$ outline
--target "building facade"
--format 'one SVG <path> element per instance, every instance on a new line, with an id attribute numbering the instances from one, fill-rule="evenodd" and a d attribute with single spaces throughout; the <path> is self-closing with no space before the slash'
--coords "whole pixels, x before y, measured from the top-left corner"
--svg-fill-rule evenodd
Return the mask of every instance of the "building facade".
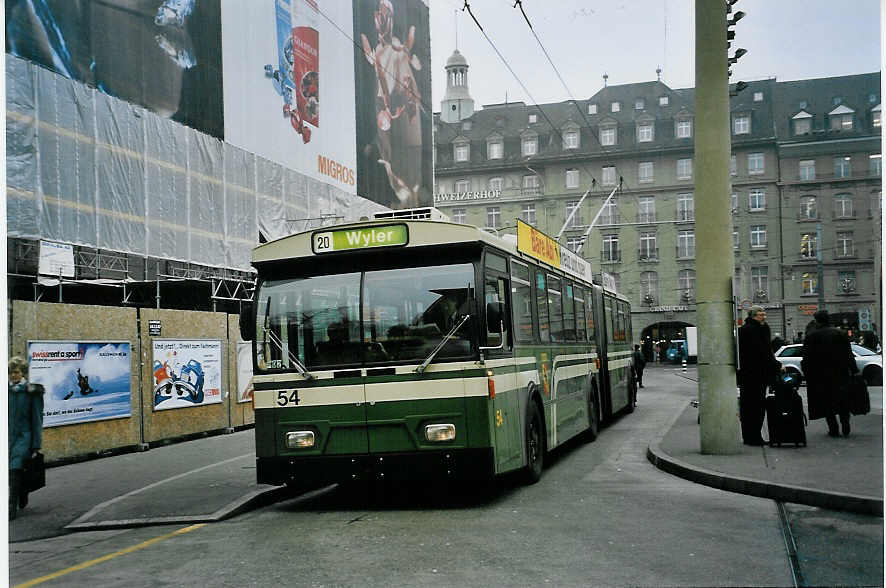
<path id="1" fill-rule="evenodd" d="M 657 341 L 679 336 L 683 327 L 695 324 L 695 227 L 694 200 L 705 195 L 694 194 L 694 89 L 673 89 L 659 81 L 605 87 L 588 99 L 541 105 L 514 103 L 487 105 L 458 120 L 435 115 L 435 204 L 454 221 L 482 226 L 499 233 L 514 233 L 517 217 L 556 238 L 591 262 L 596 274 L 608 273 L 632 302 L 636 336 Z M 879 330 L 880 270 L 874 259 L 879 253 L 880 194 L 880 77 L 877 73 L 797 82 L 756 81 L 731 98 L 731 166 L 736 317 L 754 303 L 767 308 L 772 332 L 792 340 L 820 306 L 830 310 L 846 328 Z M 468 62 L 459 54 L 459 68 Z"/>

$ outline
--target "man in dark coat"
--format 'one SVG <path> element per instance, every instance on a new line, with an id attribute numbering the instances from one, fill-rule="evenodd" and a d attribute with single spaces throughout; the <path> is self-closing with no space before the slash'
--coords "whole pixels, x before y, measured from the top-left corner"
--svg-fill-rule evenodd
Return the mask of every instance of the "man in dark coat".
<path id="1" fill-rule="evenodd" d="M 775 377 L 781 369 L 781 365 L 775 358 L 770 345 L 770 331 L 765 322 L 766 311 L 761 306 L 752 306 L 749 311 L 747 319 L 738 330 L 739 353 L 740 416 L 743 442 L 747 445 L 759 446 L 764 444 L 761 434 L 765 409 L 764 403 L 767 386 L 774 381 Z"/>
<path id="2" fill-rule="evenodd" d="M 850 375 L 859 372 L 852 353 L 848 336 L 841 330 L 830 326 L 829 314 L 825 309 L 815 313 L 816 328 L 807 335 L 804 341 L 801 366 L 807 382 L 807 400 L 809 419 L 814 420 L 824 417 L 828 425 L 828 434 L 833 437 L 839 436 L 836 416 L 839 415 L 843 435 L 848 436 L 850 432 L 850 418 L 847 386 L 849 382 Z"/>
<path id="3" fill-rule="evenodd" d="M 633 360 L 633 366 L 636 377 L 636 380 L 639 388 L 643 388 L 642 377 L 646 362 L 639 345 L 634 345 Z"/>

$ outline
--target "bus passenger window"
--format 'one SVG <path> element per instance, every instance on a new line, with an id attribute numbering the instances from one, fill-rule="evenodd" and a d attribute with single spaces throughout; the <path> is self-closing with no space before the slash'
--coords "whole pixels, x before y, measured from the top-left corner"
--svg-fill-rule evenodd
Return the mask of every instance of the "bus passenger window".
<path id="1" fill-rule="evenodd" d="M 563 316 L 562 287 L 560 278 L 548 275 L 548 297 L 550 316 L 550 333 L 552 342 L 560 342 L 564 341 L 563 325 Z"/>
<path id="2" fill-rule="evenodd" d="M 575 317 L 574 304 L 574 298 L 573 285 L 567 282 L 564 289 L 563 298 L 564 332 L 564 339 L 567 341 L 576 341 Z"/>
<path id="3" fill-rule="evenodd" d="M 585 303 L 586 307 L 586 312 L 585 316 L 588 339 L 590 341 L 596 341 L 594 313 L 594 294 L 593 290 L 587 290 Z"/>
<path id="4" fill-rule="evenodd" d="M 533 339 L 531 304 L 532 303 L 531 286 L 528 267 L 512 260 L 512 297 L 513 313 L 514 335 L 517 342 L 522 343 L 531 343 Z"/>
<path id="5" fill-rule="evenodd" d="M 586 293 L 582 287 L 575 287 L 574 293 L 576 332 L 576 339 L 579 341 L 586 341 L 587 339 L 585 311 L 585 297 Z"/>
<path id="6" fill-rule="evenodd" d="M 545 282 L 545 275 L 539 271 L 535 273 L 536 283 L 536 295 L 535 295 L 538 320 L 538 331 L 541 342 L 550 342 L 550 325 L 548 315 L 547 293 Z"/>
<path id="7" fill-rule="evenodd" d="M 614 301 L 610 298 L 604 296 L 604 311 L 606 326 L 607 340 L 610 344 L 614 342 L 613 334 L 614 332 Z"/>

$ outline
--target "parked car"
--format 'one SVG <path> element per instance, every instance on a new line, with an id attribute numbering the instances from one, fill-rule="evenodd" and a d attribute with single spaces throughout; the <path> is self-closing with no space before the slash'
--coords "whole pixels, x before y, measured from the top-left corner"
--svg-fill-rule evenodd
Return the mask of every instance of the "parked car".
<path id="1" fill-rule="evenodd" d="M 882 386 L 882 356 L 862 346 L 852 343 L 851 347 L 858 368 L 868 385 Z M 776 359 L 785 367 L 786 371 L 794 372 L 800 376 L 802 382 L 806 380 L 801 367 L 803 344 L 791 344 L 780 347 L 775 353 Z"/>

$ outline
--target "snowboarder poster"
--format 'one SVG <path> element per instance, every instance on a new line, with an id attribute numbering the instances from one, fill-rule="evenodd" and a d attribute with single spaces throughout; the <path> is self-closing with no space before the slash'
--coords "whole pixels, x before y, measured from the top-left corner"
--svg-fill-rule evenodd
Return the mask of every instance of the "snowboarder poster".
<path id="1" fill-rule="evenodd" d="M 129 342 L 30 341 L 28 345 L 29 367 L 29 381 L 45 386 L 44 407 L 44 427 L 49 427 L 131 416 L 131 359 Z"/>
<path id="2" fill-rule="evenodd" d="M 222 378 L 221 355 L 222 344 L 220 340 L 172 340 L 154 339 L 152 359 L 153 374 L 152 383 L 154 410 L 163 410 L 218 403 L 222 403 L 221 384 Z"/>

